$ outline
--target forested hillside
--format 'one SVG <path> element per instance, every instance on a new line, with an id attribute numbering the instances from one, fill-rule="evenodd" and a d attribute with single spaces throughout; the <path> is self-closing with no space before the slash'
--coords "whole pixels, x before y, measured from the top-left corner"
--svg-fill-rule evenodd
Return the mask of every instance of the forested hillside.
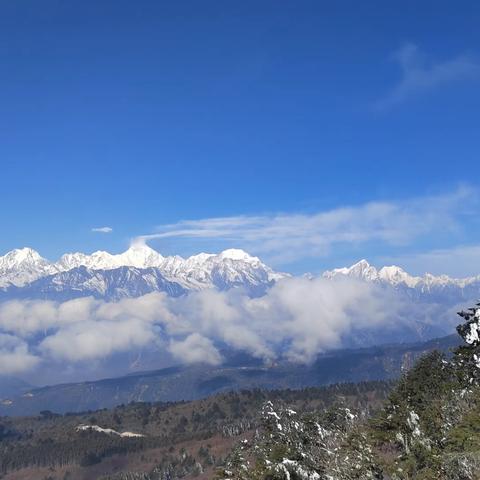
<path id="1" fill-rule="evenodd" d="M 60 415 L 47 411 L 36 417 L 0 417 L 0 472 L 4 475 L 3 479 L 89 479 L 105 477 L 119 479 L 137 478 L 171 480 L 179 478 L 195 478 L 211 479 L 224 463 L 229 451 L 239 439 L 252 438 L 261 424 L 261 410 L 266 401 L 295 407 L 298 411 L 307 412 L 323 411 L 338 402 L 368 413 L 379 409 L 391 388 L 389 382 L 366 382 L 357 384 L 346 384 L 300 390 L 230 392 L 191 402 L 169 403 L 135 403 L 106 410 Z"/>

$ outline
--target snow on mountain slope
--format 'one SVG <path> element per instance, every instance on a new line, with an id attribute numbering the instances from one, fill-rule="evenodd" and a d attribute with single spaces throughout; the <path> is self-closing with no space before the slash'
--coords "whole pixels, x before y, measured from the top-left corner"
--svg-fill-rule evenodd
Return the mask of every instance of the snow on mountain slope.
<path id="1" fill-rule="evenodd" d="M 21 287 L 12 286 L 0 290 L 0 299 L 26 298 L 31 299 L 45 299 L 57 301 L 65 301 L 82 297 L 92 297 L 109 301 L 115 301 L 125 298 L 139 297 L 154 292 L 164 292 L 174 298 L 186 293 L 185 289 L 178 283 L 165 278 L 157 268 L 140 269 L 126 266 L 108 270 L 99 270 L 89 269 L 83 266 L 79 266 L 70 270 L 39 278 Z"/>

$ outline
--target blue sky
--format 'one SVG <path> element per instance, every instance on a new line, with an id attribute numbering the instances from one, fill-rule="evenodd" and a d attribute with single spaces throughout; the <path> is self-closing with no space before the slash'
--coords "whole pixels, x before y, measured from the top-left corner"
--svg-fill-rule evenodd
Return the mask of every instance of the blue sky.
<path id="1" fill-rule="evenodd" d="M 480 143 L 480 6 L 478 2 L 274 1 L 161 2 L 157 1 L 33 1 L 3 2 L 0 7 L 0 156 L 1 168 L 0 253 L 27 244 L 53 260 L 65 251 L 124 250 L 133 237 L 156 234 L 150 244 L 165 254 L 187 254 L 235 246 L 245 248 L 289 272 L 317 271 L 368 257 L 375 263 L 397 261 L 417 273 L 427 270 L 457 275 L 480 273 L 480 252 L 477 192 Z M 101 227 L 111 227 L 111 233 L 91 231 Z"/>

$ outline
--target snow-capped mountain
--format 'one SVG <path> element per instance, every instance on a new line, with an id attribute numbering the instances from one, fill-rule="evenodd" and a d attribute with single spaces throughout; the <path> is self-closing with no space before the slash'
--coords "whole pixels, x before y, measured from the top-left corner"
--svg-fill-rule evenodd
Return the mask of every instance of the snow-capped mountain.
<path id="1" fill-rule="evenodd" d="M 179 256 L 165 257 L 145 244 L 134 244 L 127 251 L 116 255 L 103 251 L 97 251 L 90 255 L 79 253 L 68 253 L 63 255 L 58 262 L 50 262 L 31 249 L 15 250 L 0 258 L 0 296 L 4 298 L 42 298 L 63 299 L 89 295 L 99 298 L 116 299 L 128 296 L 136 296 L 155 291 L 164 291 L 173 296 L 177 296 L 188 291 L 209 288 L 224 290 L 234 287 L 244 287 L 252 295 L 262 294 L 269 286 L 286 275 L 274 271 L 257 258 L 239 249 L 230 249 L 217 254 L 202 253 L 185 259 Z"/>
<path id="2" fill-rule="evenodd" d="M 55 265 L 59 271 L 65 271 L 82 266 L 95 270 L 109 270 L 124 266 L 129 266 L 138 268 L 161 267 L 165 259 L 161 254 L 144 244 L 134 244 L 127 250 L 121 254 L 113 255 L 108 252 L 102 251 L 97 251 L 90 255 L 79 253 L 68 253 L 63 255 Z"/>
<path id="3" fill-rule="evenodd" d="M 385 266 L 378 270 L 373 266 L 369 264 L 368 260 L 363 259 L 349 267 L 338 268 L 333 270 L 324 272 L 323 277 L 326 278 L 333 278 L 345 276 L 373 282 L 384 282 L 393 285 L 397 285 L 403 283 L 408 286 L 413 288 L 421 281 L 421 277 L 415 277 L 410 275 L 400 267 L 396 266 Z"/>
<path id="4" fill-rule="evenodd" d="M 56 266 L 44 258 L 40 256 L 40 254 L 31 248 L 14 249 L 5 255 L 0 257 L 0 288 L 12 284 L 17 286 L 21 286 L 43 276 L 49 275 L 58 271 Z"/>
<path id="5" fill-rule="evenodd" d="M 346 277 L 354 278 L 369 282 L 374 282 L 402 290 L 412 296 L 432 297 L 435 301 L 437 296 L 439 300 L 456 299 L 459 301 L 463 299 L 474 299 L 480 297 L 480 275 L 478 276 L 463 278 L 452 278 L 446 275 L 435 276 L 431 274 L 427 273 L 422 276 L 413 276 L 404 271 L 401 267 L 395 266 L 385 266 L 379 269 L 369 264 L 367 260 L 362 260 L 350 267 L 340 268 L 324 272 L 322 277 L 330 279 Z"/>
<path id="6" fill-rule="evenodd" d="M 27 248 L 13 250 L 0 258 L 0 298 L 49 298 L 58 300 L 90 295 L 111 300 L 127 297 L 133 297 L 156 291 L 163 291 L 172 296 L 181 295 L 189 291 L 210 288 L 225 290 L 235 287 L 243 287 L 253 296 L 261 295 L 276 282 L 288 275 L 276 272 L 257 258 L 240 249 L 229 249 L 217 254 L 202 253 L 186 258 L 178 256 L 163 256 L 146 244 L 136 243 L 123 253 L 115 254 L 100 250 L 89 255 L 82 253 L 66 253 L 56 262 L 49 262 L 34 250 Z M 465 300 L 480 298 L 480 276 L 458 279 L 452 278 L 445 275 L 435 276 L 428 273 L 422 276 L 413 276 L 397 266 L 387 266 L 377 269 L 364 259 L 351 266 L 324 272 L 323 277 L 329 279 L 350 277 L 391 287 L 406 293 L 412 298 L 452 304 Z"/>

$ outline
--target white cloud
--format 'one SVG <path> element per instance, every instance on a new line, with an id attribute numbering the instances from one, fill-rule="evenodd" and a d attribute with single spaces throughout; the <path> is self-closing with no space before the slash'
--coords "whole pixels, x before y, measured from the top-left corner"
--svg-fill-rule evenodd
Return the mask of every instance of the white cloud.
<path id="1" fill-rule="evenodd" d="M 128 351 L 148 344 L 153 340 L 155 335 L 150 325 L 136 318 L 132 318 L 127 320 L 113 321 L 96 321 L 80 322 L 62 329 L 42 341 L 38 348 L 54 358 L 62 360 L 79 361 L 102 358 L 117 352 Z"/>
<path id="2" fill-rule="evenodd" d="M 398 84 L 383 98 L 375 106 L 381 110 L 389 108 L 406 100 L 411 97 L 452 83 L 469 79 L 480 79 L 480 64 L 479 60 L 469 55 L 462 54 L 450 59 L 442 61 L 432 61 L 425 57 L 415 44 L 408 43 L 394 54 L 394 59 L 400 66 L 402 75 Z"/>
<path id="3" fill-rule="evenodd" d="M 437 233 L 454 233 L 461 229 L 463 217 L 476 214 L 478 201 L 476 191 L 467 187 L 461 187 L 448 194 L 429 196 L 394 202 L 371 202 L 357 206 L 348 206 L 327 211 L 308 214 L 281 214 L 209 218 L 197 220 L 187 220 L 172 224 L 159 226 L 155 233 L 138 237 L 134 241 L 173 238 L 189 238 L 194 241 L 201 239 L 217 239 L 244 247 L 256 254 L 265 254 L 270 257 L 270 261 L 281 258 L 283 264 L 309 256 L 327 256 L 336 245 L 360 246 L 371 243 L 395 246 L 409 245 L 419 238 Z"/>
<path id="4" fill-rule="evenodd" d="M 422 318 L 438 327 L 450 328 L 452 319 L 446 322 L 444 309 L 420 309 L 412 314 L 412 305 L 392 292 L 377 285 L 350 279 L 336 281 L 323 279 L 289 278 L 279 282 L 261 298 L 250 298 L 240 289 L 221 292 L 210 290 L 195 292 L 181 298 L 171 298 L 162 293 L 152 293 L 136 299 L 127 299 L 114 303 L 87 298 L 60 303 L 44 301 L 13 301 L 0 304 L 0 333 L 4 339 L 4 344 L 0 343 L 0 360 L 5 360 L 3 370 L 14 371 L 34 367 L 40 360 L 61 362 L 63 367 L 83 362 L 100 361 L 120 352 L 133 352 L 149 347 L 162 348 L 177 360 L 187 363 L 202 362 L 213 364 L 221 363 L 221 356 L 215 346 L 216 341 L 233 349 L 245 351 L 259 358 L 273 359 L 279 356 L 295 361 L 307 362 L 323 351 L 357 343 L 357 336 L 366 335 L 383 338 L 390 333 L 400 331 Z"/>
<path id="5" fill-rule="evenodd" d="M 212 365 L 217 365 L 222 362 L 222 358 L 220 354 L 213 344 L 211 340 L 197 333 L 193 333 L 181 341 L 170 340 L 169 350 L 175 358 L 187 364 L 196 363 L 204 363 Z"/>
<path id="6" fill-rule="evenodd" d="M 14 374 L 18 374 L 32 369 L 40 362 L 40 358 L 30 353 L 28 346 L 25 342 L 11 335 L 0 333 L 0 374 L 7 375 Z"/>
<path id="7" fill-rule="evenodd" d="M 105 226 L 103 227 L 95 227 L 91 229 L 92 232 L 101 233 L 110 233 L 114 230 L 113 229 L 112 227 Z"/>
<path id="8" fill-rule="evenodd" d="M 27 337 L 40 331 L 49 329 L 56 325 L 58 313 L 57 306 L 54 302 L 46 301 L 39 302 L 37 301 L 29 301 L 14 300 L 0 304 L 0 330 L 13 333 L 21 337 Z"/>

